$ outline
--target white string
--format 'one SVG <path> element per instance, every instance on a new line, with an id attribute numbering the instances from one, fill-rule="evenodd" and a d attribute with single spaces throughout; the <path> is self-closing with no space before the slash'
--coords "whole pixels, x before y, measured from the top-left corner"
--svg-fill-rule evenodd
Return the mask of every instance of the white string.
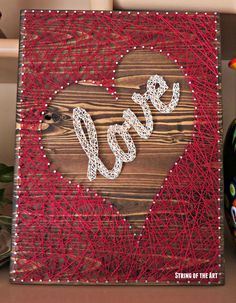
<path id="1" fill-rule="evenodd" d="M 121 125 L 116 124 L 109 126 L 107 133 L 107 141 L 115 157 L 115 164 L 111 170 L 107 169 L 99 157 L 99 149 L 96 129 L 93 121 L 90 115 L 82 108 L 78 107 L 73 110 L 73 124 L 76 135 L 83 149 L 88 157 L 88 169 L 87 176 L 90 181 L 96 179 L 97 171 L 106 178 L 111 179 L 117 178 L 120 174 L 122 169 L 123 163 L 132 162 L 136 157 L 136 148 L 133 140 L 128 130 L 133 127 L 140 137 L 144 139 L 148 139 L 152 133 L 153 129 L 153 120 L 151 111 L 147 102 L 150 100 L 154 107 L 161 113 L 169 113 L 174 110 L 178 103 L 180 95 L 180 87 L 179 83 L 174 83 L 172 98 L 168 105 L 164 104 L 159 98 L 167 91 L 168 87 L 165 80 L 160 75 L 154 75 L 149 78 L 147 82 L 147 89 L 144 95 L 135 92 L 132 96 L 132 100 L 142 108 L 146 122 L 145 126 L 139 121 L 137 117 L 131 109 L 128 109 L 123 112 L 124 123 Z M 116 137 L 116 133 L 121 136 L 127 147 L 128 151 L 124 152 L 119 145 Z M 82 127 L 81 121 L 83 121 L 87 131 L 88 139 L 87 139 Z M 155 88 L 158 83 L 159 87 Z"/>

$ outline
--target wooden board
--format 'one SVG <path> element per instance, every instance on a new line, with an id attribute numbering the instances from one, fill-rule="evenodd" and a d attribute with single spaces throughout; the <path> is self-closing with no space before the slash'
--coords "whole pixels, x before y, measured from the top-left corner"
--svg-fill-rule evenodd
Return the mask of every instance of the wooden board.
<path id="1" fill-rule="evenodd" d="M 96 191 L 105 197 L 117 207 L 119 211 L 129 219 L 133 227 L 141 228 L 154 196 L 158 191 L 169 171 L 182 153 L 191 139 L 193 126 L 194 107 L 192 93 L 180 68 L 165 56 L 148 50 L 134 50 L 123 59 L 119 65 L 115 77 L 115 83 L 119 100 L 115 100 L 114 96 L 108 93 L 104 87 L 100 87 L 88 80 L 77 85 L 72 85 L 62 91 L 51 101 L 43 123 L 43 143 L 48 157 L 52 163 L 51 169 L 56 169 L 69 179 L 75 179 L 78 183 Z M 96 179 L 91 182 L 87 177 L 88 158 L 83 150 L 76 136 L 73 125 L 72 116 L 73 109 L 79 106 L 85 109 L 91 116 L 96 126 L 98 137 L 100 158 L 109 169 L 113 168 L 115 158 L 107 142 L 107 128 L 114 123 L 121 124 L 125 121 L 122 117 L 123 110 L 131 108 L 140 120 L 145 123 L 142 109 L 132 101 L 131 97 L 134 92 L 138 92 L 142 94 L 146 91 L 146 84 L 149 77 L 156 74 L 163 76 L 169 87 L 168 91 L 163 95 L 162 100 L 166 104 L 170 102 L 172 94 L 172 84 L 179 81 L 181 93 L 179 103 L 174 111 L 169 114 L 159 113 L 149 101 L 154 123 L 154 131 L 148 140 L 141 139 L 132 127 L 130 131 L 137 150 L 137 156 L 133 162 L 125 164 L 119 177 L 114 180 L 107 179 L 98 173 Z M 123 150 L 127 150 L 121 138 L 117 138 Z"/>
<path id="2" fill-rule="evenodd" d="M 58 284 L 177 284 L 223 284 L 222 208 L 220 204 L 222 200 L 221 131 L 220 73 L 218 69 L 218 52 L 219 46 L 218 17 L 213 14 L 185 14 L 150 12 L 117 12 L 32 11 L 23 13 L 20 49 L 17 119 L 16 158 L 12 257 L 11 264 L 11 281 L 15 283 Z M 99 156 L 109 169 L 114 165 L 114 158 L 106 139 L 108 127 L 115 124 L 123 124 L 122 114 L 125 109 L 131 108 L 141 121 L 145 122 L 142 110 L 131 99 L 133 92 L 144 94 L 149 77 L 156 74 L 164 77 L 170 89 L 160 98 L 166 105 L 171 100 L 173 82 L 180 82 L 180 100 L 172 114 L 161 114 L 149 103 L 154 121 L 154 130 L 147 140 L 141 139 L 134 130 L 129 129 L 137 150 L 136 159 L 132 162 L 124 164 L 121 174 L 116 180 L 109 180 L 97 173 L 97 178 L 92 182 L 87 179 L 88 159 L 77 138 L 73 126 L 72 112 L 74 108 L 81 107 L 90 114 L 97 130 L 99 145 Z M 117 92 L 118 100 L 106 90 L 112 89 L 113 83 Z M 212 272 L 216 276 L 203 278 L 197 275 L 202 273 L 207 275 Z M 117 138 L 122 149 L 127 150 L 122 139 Z M 192 273 L 195 277 L 183 276 L 179 273 Z M 152 205 L 153 199 L 159 191 L 159 196 Z M 113 71 L 116 67 L 116 72 L 113 79 Z M 79 183 L 85 190 L 78 188 Z"/>

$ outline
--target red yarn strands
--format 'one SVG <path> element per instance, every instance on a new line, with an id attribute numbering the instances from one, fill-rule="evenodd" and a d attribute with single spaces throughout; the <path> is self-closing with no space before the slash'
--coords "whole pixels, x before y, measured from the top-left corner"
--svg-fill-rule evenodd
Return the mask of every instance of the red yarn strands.
<path id="1" fill-rule="evenodd" d="M 202 13 L 109 12 L 53 11 L 25 11 L 22 15 L 18 96 L 17 109 L 17 127 L 16 162 L 17 174 L 15 182 L 15 214 L 13 226 L 13 241 L 11 271 L 11 281 L 16 283 L 91 284 L 107 283 L 112 284 L 219 284 L 223 282 L 222 259 L 221 167 L 221 109 L 218 80 L 218 18 L 216 14 Z M 195 105 L 195 118 L 193 136 L 184 153 L 176 162 L 154 199 L 140 235 L 134 237 L 128 223 L 112 204 L 104 203 L 104 198 L 96 193 L 87 190 L 61 176 L 60 172 L 51 170 L 41 142 L 42 136 L 42 121 L 49 102 L 60 91 L 70 84 L 85 80 L 100 83 L 111 93 L 115 92 L 114 72 L 122 54 L 137 47 L 149 48 L 155 52 L 161 52 L 178 64 L 192 89 Z"/>

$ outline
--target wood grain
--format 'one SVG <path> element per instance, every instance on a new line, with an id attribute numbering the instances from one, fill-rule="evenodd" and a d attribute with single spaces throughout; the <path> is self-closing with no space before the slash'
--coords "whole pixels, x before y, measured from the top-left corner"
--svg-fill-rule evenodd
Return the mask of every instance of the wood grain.
<path id="1" fill-rule="evenodd" d="M 118 66 L 115 83 L 119 97 L 118 101 L 102 87 L 91 84 L 91 81 L 70 86 L 59 93 L 51 102 L 43 122 L 43 143 L 48 157 L 52 164 L 52 169 L 56 169 L 69 179 L 75 180 L 80 184 L 92 189 L 108 198 L 129 221 L 135 229 L 141 227 L 154 196 L 159 190 L 166 176 L 174 163 L 184 151 L 191 138 L 193 128 L 194 112 L 193 96 L 184 76 L 178 66 L 163 55 L 146 50 L 135 50 L 126 55 Z M 108 168 L 112 168 L 115 159 L 108 145 L 106 137 L 108 127 L 113 124 L 122 124 L 124 121 L 122 117 L 123 110 L 130 108 L 142 122 L 145 122 L 142 109 L 132 101 L 131 97 L 134 92 L 144 93 L 146 89 L 146 83 L 149 77 L 156 74 L 163 76 L 168 84 L 169 89 L 162 98 L 162 102 L 169 103 L 172 95 L 172 86 L 174 82 L 180 82 L 181 92 L 179 104 L 171 114 L 161 114 L 149 103 L 152 112 L 154 123 L 154 131 L 148 140 L 141 139 L 133 129 L 129 130 L 137 150 L 137 157 L 133 162 L 124 164 L 121 174 L 116 180 L 108 180 L 98 173 L 95 181 L 88 181 L 87 174 L 88 159 L 75 134 L 72 119 L 72 110 L 78 106 L 83 108 L 91 115 L 97 130 L 99 146 L 99 155 Z M 127 150 L 121 139 L 117 138 L 122 148 Z"/>

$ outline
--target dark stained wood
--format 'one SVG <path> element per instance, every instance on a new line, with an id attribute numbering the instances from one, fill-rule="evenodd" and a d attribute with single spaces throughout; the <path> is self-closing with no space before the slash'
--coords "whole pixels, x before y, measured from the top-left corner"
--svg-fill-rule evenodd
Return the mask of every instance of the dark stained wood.
<path id="1" fill-rule="evenodd" d="M 221 43 L 222 47 L 221 56 L 223 60 L 229 60 L 234 58 L 235 56 L 236 42 L 236 14 L 222 14 L 220 15 L 221 33 Z"/>
<path id="2" fill-rule="evenodd" d="M 161 54 L 145 50 L 136 50 L 126 55 L 118 67 L 116 74 L 116 85 L 119 98 L 118 101 L 102 87 L 93 85 L 91 81 L 70 86 L 59 93 L 51 102 L 43 122 L 43 143 L 48 157 L 52 163 L 52 169 L 57 169 L 67 178 L 75 180 L 80 184 L 90 188 L 107 197 L 130 222 L 135 227 L 139 228 L 142 224 L 149 209 L 154 196 L 159 190 L 166 176 L 174 163 L 184 151 L 191 138 L 193 128 L 194 112 L 193 96 L 185 77 L 177 65 Z M 172 95 L 172 86 L 174 82 L 179 82 L 181 87 L 181 97 L 177 107 L 171 114 L 161 114 L 149 103 L 152 112 L 154 123 L 154 131 L 148 140 L 141 139 L 133 129 L 129 130 L 137 148 L 137 158 L 132 162 L 124 164 L 121 174 L 116 180 L 108 180 L 98 173 L 96 180 L 90 182 L 87 178 L 88 159 L 75 134 L 72 121 L 72 110 L 78 106 L 83 108 L 91 115 L 97 130 L 99 145 L 99 153 L 101 160 L 111 169 L 115 159 L 109 147 L 106 137 L 108 127 L 113 124 L 122 124 L 124 121 L 122 117 L 123 110 L 131 108 L 141 121 L 145 121 L 141 108 L 132 101 L 131 97 L 134 92 L 144 93 L 146 89 L 146 83 L 149 77 L 154 74 L 163 75 L 168 85 L 169 89 L 162 98 L 163 102 L 169 103 Z M 126 150 L 123 142 L 117 138 L 122 148 Z"/>

